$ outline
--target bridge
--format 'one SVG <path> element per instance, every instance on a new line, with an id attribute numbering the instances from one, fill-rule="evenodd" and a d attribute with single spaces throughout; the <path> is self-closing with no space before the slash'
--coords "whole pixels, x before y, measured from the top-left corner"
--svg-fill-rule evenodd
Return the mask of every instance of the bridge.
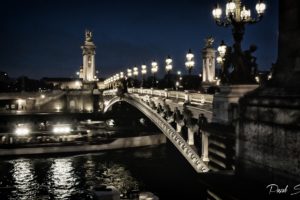
<path id="1" fill-rule="evenodd" d="M 106 99 L 105 103 L 104 112 L 106 112 L 116 103 L 121 101 L 126 102 L 139 110 L 152 121 L 173 144 L 198 173 L 204 173 L 209 171 L 207 154 L 208 154 L 207 150 L 203 152 L 202 158 L 197 154 L 193 147 L 194 143 L 194 133 L 200 128 L 196 125 L 190 126 L 188 128 L 188 141 L 185 141 L 181 135 L 181 128 L 184 124 L 183 120 L 177 122 L 176 131 L 170 123 L 175 121 L 172 116 L 167 117 L 162 113 L 158 113 L 149 105 L 149 101 L 154 100 L 156 106 L 161 103 L 166 102 L 173 112 L 176 107 L 182 111 L 184 106 L 189 101 L 190 106 L 186 106 L 191 109 L 193 116 L 197 116 L 201 113 L 204 113 L 211 122 L 212 113 L 210 109 L 212 101 L 212 95 L 188 94 L 183 95 L 179 92 L 175 92 L 161 91 L 148 89 L 129 89 L 127 94 L 121 97 L 116 96 L 117 90 L 107 90 L 103 92 L 104 99 Z M 198 104 L 198 107 L 193 106 L 194 103 Z M 195 95 L 199 95 L 199 98 L 195 98 Z M 158 98 L 163 97 L 163 100 Z M 151 95 L 152 99 L 149 95 Z M 203 140 L 205 140 L 204 136 Z"/>

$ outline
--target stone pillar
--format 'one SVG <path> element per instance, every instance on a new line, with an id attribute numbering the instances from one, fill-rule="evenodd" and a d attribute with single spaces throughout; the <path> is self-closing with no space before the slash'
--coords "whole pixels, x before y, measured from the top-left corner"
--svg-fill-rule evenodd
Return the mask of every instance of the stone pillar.
<path id="1" fill-rule="evenodd" d="M 165 98 L 168 98 L 168 89 L 165 89 Z"/>
<path id="2" fill-rule="evenodd" d="M 233 124 L 231 123 L 236 119 L 233 119 L 233 115 L 232 104 L 238 104 L 240 98 L 244 96 L 248 92 L 252 91 L 258 87 L 258 85 L 232 85 L 228 86 L 220 86 L 220 93 L 215 94 L 213 100 L 213 116 L 212 120 L 213 122 L 227 125 Z"/>
<path id="3" fill-rule="evenodd" d="M 189 93 L 186 89 L 185 91 L 185 103 L 190 103 L 190 100 Z"/>
<path id="4" fill-rule="evenodd" d="M 215 74 L 215 68 L 216 50 L 212 47 L 214 39 L 212 37 L 205 39 L 205 46 L 202 51 L 203 66 L 202 69 L 203 71 L 202 82 L 208 84 L 214 84 Z"/>
<path id="5" fill-rule="evenodd" d="M 92 34 L 90 31 L 86 31 L 85 34 L 85 41 L 83 46 L 81 46 L 81 48 L 83 51 L 83 81 L 87 82 L 94 81 L 95 71 L 95 51 L 96 47 L 93 42 L 92 39 Z"/>
<path id="6" fill-rule="evenodd" d="M 300 36 L 300 26 L 299 28 L 300 20 L 299 15 L 300 1 L 294 0 L 279 0 L 279 28 L 278 51 L 278 58 L 273 70 L 272 86 L 282 87 L 299 88 L 300 86 L 300 81 L 299 77 L 300 73 Z"/>
<path id="7" fill-rule="evenodd" d="M 209 161 L 208 152 L 208 134 L 206 132 L 202 131 L 202 159 L 204 162 L 208 162 Z"/>
<path id="8" fill-rule="evenodd" d="M 240 99 L 240 113 L 239 122 L 236 129 L 237 135 L 237 162 L 236 171 L 237 175 L 249 178 L 267 184 L 274 183 L 280 185 L 284 185 L 288 184 L 291 188 L 300 182 L 300 156 L 300 127 L 299 123 L 300 115 L 300 72 L 299 68 L 300 64 L 300 17 L 300 0 L 279 0 L 279 22 L 278 59 L 273 69 L 273 77 L 264 88 L 260 88 Z"/>

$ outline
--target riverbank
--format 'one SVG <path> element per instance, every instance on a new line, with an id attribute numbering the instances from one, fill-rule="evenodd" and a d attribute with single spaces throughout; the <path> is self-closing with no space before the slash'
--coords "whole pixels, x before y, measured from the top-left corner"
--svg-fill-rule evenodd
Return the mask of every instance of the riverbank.
<path id="1" fill-rule="evenodd" d="M 133 137 L 121 138 L 111 139 L 109 143 L 99 144 L 80 143 L 65 145 L 41 146 L 36 146 L 32 147 L 28 146 L 24 147 L 8 148 L 0 148 L 0 156 L 9 156 L 32 155 L 47 154 L 70 153 L 93 152 L 119 149 L 123 149 L 141 147 L 157 145 L 164 144 L 166 143 L 166 137 L 162 134 L 157 135 L 139 136 Z"/>

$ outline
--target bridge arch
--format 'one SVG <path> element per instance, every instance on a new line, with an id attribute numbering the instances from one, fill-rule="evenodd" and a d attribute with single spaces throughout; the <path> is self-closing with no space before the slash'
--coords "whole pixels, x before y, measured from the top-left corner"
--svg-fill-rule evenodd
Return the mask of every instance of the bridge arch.
<path id="1" fill-rule="evenodd" d="M 126 102 L 136 108 L 140 111 L 152 121 L 173 144 L 186 159 L 198 173 L 204 173 L 209 171 L 207 164 L 203 162 L 201 158 L 198 155 L 176 131 L 168 122 L 157 113 L 151 109 L 148 105 L 144 103 L 141 99 L 133 97 L 133 96 L 126 95 L 123 97 L 114 97 L 106 103 L 103 112 L 106 113 L 110 107 L 117 103 L 118 102 L 122 101 Z"/>

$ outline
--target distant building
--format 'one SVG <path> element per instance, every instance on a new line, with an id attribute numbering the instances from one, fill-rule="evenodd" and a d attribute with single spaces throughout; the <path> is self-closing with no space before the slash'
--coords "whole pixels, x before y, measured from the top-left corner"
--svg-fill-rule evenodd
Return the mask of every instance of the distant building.
<path id="1" fill-rule="evenodd" d="M 74 90 L 82 89 L 82 84 L 83 86 L 82 80 L 74 78 L 49 78 L 47 77 L 42 79 L 45 83 L 53 85 L 54 89 L 58 89 L 67 90 L 67 89 Z"/>

